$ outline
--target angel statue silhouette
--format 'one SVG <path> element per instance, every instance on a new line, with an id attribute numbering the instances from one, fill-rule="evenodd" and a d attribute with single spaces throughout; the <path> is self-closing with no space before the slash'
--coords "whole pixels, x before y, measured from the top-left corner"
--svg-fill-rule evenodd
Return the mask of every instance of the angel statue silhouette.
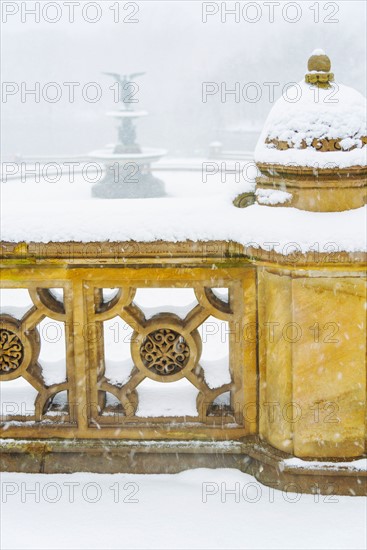
<path id="1" fill-rule="evenodd" d="M 134 95 L 135 95 L 139 88 L 134 79 L 145 74 L 145 72 L 140 72 L 128 74 L 123 74 L 108 72 L 102 73 L 112 77 L 113 77 L 118 84 L 119 96 L 119 101 L 123 103 L 126 110 L 132 110 L 132 104 L 137 102 L 137 99 L 134 99 Z"/>

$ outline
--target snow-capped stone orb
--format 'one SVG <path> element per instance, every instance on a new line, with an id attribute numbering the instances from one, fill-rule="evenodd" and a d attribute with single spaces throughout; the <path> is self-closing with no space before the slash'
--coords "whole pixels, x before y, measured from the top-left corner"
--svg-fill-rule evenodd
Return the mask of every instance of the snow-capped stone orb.
<path id="1" fill-rule="evenodd" d="M 257 180 L 257 189 L 275 189 L 291 193 L 293 198 L 281 206 L 292 206 L 303 210 L 322 211 L 341 211 L 363 206 L 366 202 L 367 144 L 366 98 L 357 91 L 347 86 L 333 82 L 334 78 L 329 57 L 321 50 L 314 50 L 308 62 L 308 72 L 303 81 L 287 88 L 281 98 L 276 102 L 267 119 L 255 151 L 255 160 L 262 175 Z"/>
<path id="2" fill-rule="evenodd" d="M 330 72 L 331 68 L 331 63 L 330 58 L 326 55 L 324 51 L 320 49 L 315 49 L 312 54 L 308 61 L 308 67 L 309 73 L 305 77 L 305 81 L 309 83 L 316 84 L 320 87 L 329 88 L 331 83 L 334 79 L 334 74 Z"/>

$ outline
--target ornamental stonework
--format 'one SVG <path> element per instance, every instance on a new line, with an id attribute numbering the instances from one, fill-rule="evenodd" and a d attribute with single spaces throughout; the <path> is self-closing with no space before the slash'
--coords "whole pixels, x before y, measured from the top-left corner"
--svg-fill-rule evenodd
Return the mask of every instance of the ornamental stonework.
<path id="1" fill-rule="evenodd" d="M 140 350 L 140 355 L 145 366 L 151 371 L 159 375 L 166 376 L 172 375 L 181 371 L 186 365 L 189 359 L 190 353 L 189 347 L 184 337 L 173 329 L 162 328 L 149 333 L 143 341 Z"/>
<path id="2" fill-rule="evenodd" d="M 13 332 L 11 330 L 2 328 L 0 331 L 0 375 L 15 371 L 21 366 L 24 358 L 24 347 L 19 337 Z"/>

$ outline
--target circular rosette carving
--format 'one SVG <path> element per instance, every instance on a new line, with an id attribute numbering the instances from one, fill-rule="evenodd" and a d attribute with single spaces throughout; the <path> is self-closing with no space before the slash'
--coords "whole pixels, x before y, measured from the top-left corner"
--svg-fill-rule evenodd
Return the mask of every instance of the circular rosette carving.
<path id="1" fill-rule="evenodd" d="M 135 332 L 132 338 L 131 352 L 136 367 L 148 377 L 154 380 L 164 382 L 172 382 L 182 378 L 197 365 L 201 352 L 201 341 L 199 333 L 196 329 L 190 333 L 185 328 L 183 321 L 173 314 L 162 313 L 149 320 L 144 327 L 139 328 L 139 332 Z"/>
<path id="2" fill-rule="evenodd" d="M 143 362 L 146 367 L 157 374 L 167 376 L 180 372 L 186 365 L 189 359 L 190 353 L 189 347 L 184 337 L 179 333 L 171 329 L 165 328 L 161 328 L 150 333 L 144 338 L 140 350 L 140 354 Z"/>
<path id="3" fill-rule="evenodd" d="M 37 359 L 39 352 L 39 340 L 37 331 L 34 329 L 26 333 L 22 330 L 21 323 L 16 319 L 9 315 L 1 315 L 0 320 L 0 381 L 12 380 L 20 377 L 29 366 L 33 362 Z"/>
<path id="4" fill-rule="evenodd" d="M 24 347 L 20 339 L 14 332 L 4 328 L 0 328 L 0 373 L 6 373 L 13 372 L 21 366 L 24 356 Z"/>

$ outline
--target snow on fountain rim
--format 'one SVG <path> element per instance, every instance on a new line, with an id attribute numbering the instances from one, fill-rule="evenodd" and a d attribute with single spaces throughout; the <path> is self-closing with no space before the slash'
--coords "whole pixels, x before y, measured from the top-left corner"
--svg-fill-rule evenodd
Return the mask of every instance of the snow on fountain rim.
<path id="1" fill-rule="evenodd" d="M 330 252 L 335 251 L 359 252 L 367 250 L 365 231 L 367 209 L 363 208 L 342 212 L 320 213 L 303 211 L 283 206 L 274 207 L 255 204 L 244 209 L 235 208 L 232 202 L 237 193 L 254 191 L 254 181 L 236 184 L 234 179 L 222 184 L 220 175 L 204 184 L 201 173 L 167 172 L 156 172 L 157 177 L 165 181 L 168 197 L 151 199 L 97 199 L 90 196 L 91 185 L 77 178 L 74 183 L 22 183 L 12 179 L 2 185 L 1 239 L 6 242 L 117 242 L 126 241 L 149 242 L 164 240 L 169 242 L 196 241 L 233 241 L 246 246 L 279 252 L 285 255 L 292 253 L 295 248 L 303 253 L 310 251 Z"/>
<path id="2" fill-rule="evenodd" d="M 294 86 L 288 88 L 287 93 L 277 100 L 267 119 L 255 150 L 255 161 L 260 163 L 289 164 L 323 168 L 326 164 L 341 168 L 348 168 L 354 166 L 367 166 L 367 146 L 363 146 L 360 138 L 367 135 L 366 106 L 366 98 L 353 88 L 340 84 L 333 84 L 334 88 L 328 89 L 319 88 L 302 81 Z M 311 147 L 311 141 L 315 139 L 340 139 L 343 151 L 329 152 L 320 152 Z M 286 150 L 277 150 L 274 145 L 265 143 L 267 139 L 287 142 L 291 147 Z M 304 140 L 309 146 L 305 149 L 299 148 Z M 298 101 L 293 102 L 288 99 L 299 97 Z M 353 146 L 357 147 L 352 150 L 346 150 Z"/>
<path id="3" fill-rule="evenodd" d="M 103 149 L 93 151 L 88 153 L 88 157 L 93 159 L 97 159 L 109 161 L 126 160 L 131 160 L 139 162 L 147 162 L 151 160 L 156 160 L 167 154 L 167 150 L 163 149 L 151 148 L 142 148 L 140 153 L 129 153 L 119 154 L 113 152 L 115 145 L 110 146 L 110 145 Z"/>

